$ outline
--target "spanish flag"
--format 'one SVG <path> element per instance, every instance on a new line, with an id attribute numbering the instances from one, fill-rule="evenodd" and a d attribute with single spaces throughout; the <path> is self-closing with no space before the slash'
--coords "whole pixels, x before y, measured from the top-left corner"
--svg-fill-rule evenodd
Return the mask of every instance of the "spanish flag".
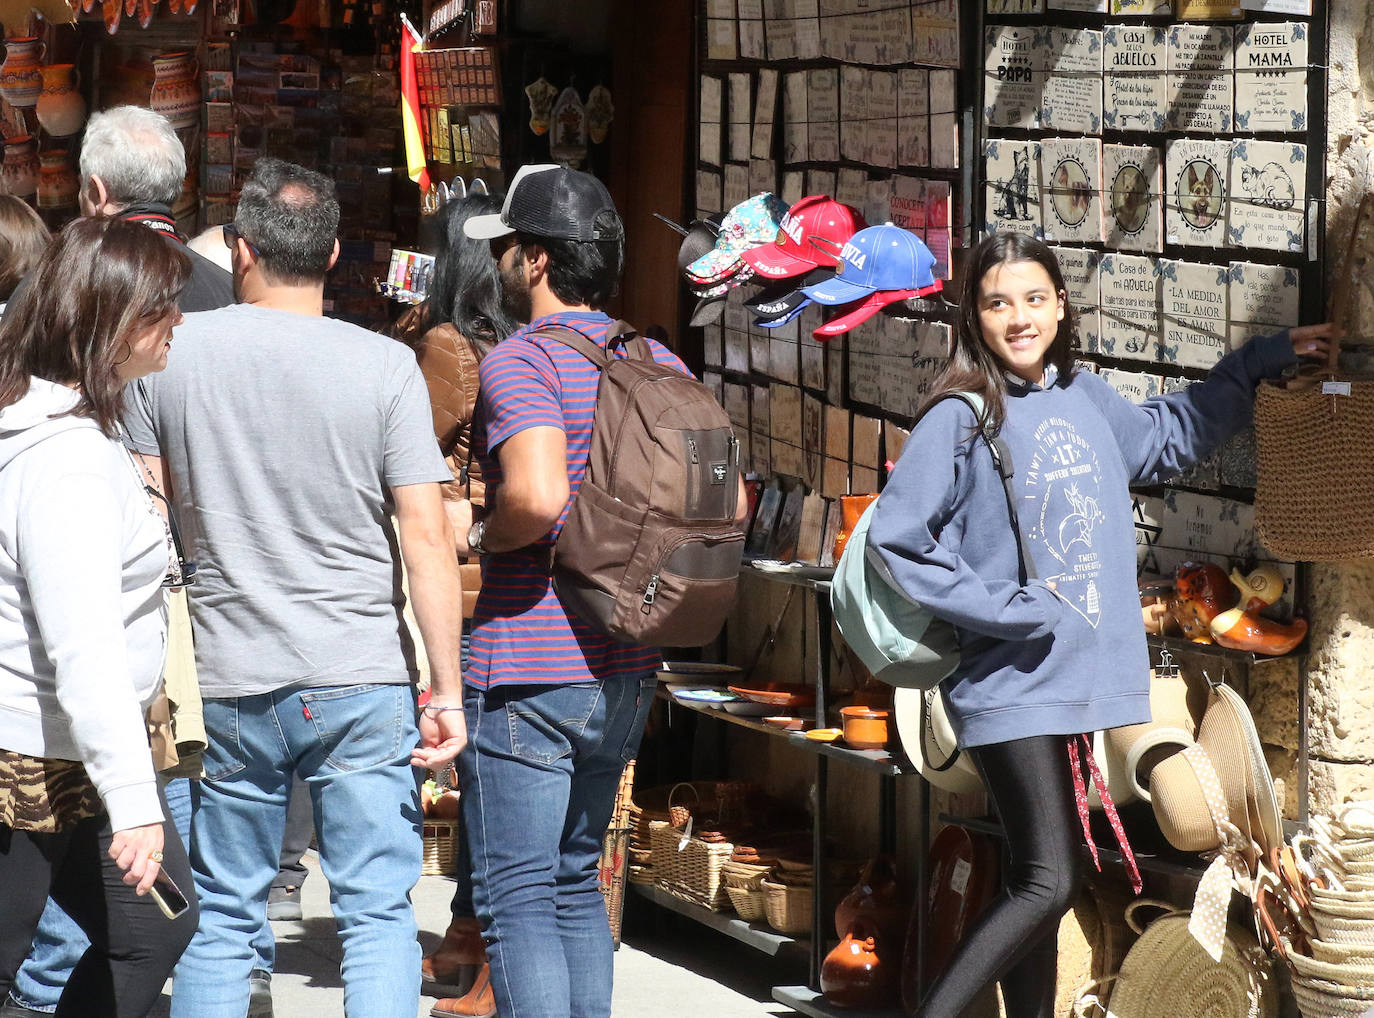
<path id="1" fill-rule="evenodd" d="M 421 125 L 421 112 L 415 65 L 414 53 L 422 48 L 422 41 L 406 16 L 402 14 L 400 67 L 401 83 L 401 115 L 403 126 L 408 177 L 417 182 L 422 193 L 427 192 L 430 184 Z"/>

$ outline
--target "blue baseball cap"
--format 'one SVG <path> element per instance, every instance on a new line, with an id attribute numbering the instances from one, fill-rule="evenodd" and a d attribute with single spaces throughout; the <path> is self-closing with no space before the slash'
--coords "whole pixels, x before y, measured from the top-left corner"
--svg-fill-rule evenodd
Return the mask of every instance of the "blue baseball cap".
<path id="1" fill-rule="evenodd" d="M 878 292 L 916 291 L 921 296 L 942 289 L 942 283 L 933 276 L 935 257 L 918 237 L 910 231 L 889 223 L 865 228 L 856 234 L 842 247 L 834 278 L 803 288 L 803 292 L 817 303 L 832 306 L 861 301 Z"/>

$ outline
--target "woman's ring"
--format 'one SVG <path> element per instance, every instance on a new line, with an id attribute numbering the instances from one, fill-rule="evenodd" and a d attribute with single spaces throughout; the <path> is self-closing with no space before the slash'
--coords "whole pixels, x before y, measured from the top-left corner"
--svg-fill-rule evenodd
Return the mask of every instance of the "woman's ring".
<path id="1" fill-rule="evenodd" d="M 152 862 L 162 864 L 164 856 L 162 851 L 154 851 L 149 854 L 149 858 Z"/>

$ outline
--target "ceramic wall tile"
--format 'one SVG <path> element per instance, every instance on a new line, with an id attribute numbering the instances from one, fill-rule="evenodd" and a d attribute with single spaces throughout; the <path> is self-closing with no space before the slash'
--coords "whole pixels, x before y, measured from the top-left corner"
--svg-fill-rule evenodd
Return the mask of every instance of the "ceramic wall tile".
<path id="1" fill-rule="evenodd" d="M 1304 22 L 1285 23 L 1256 23 L 1238 27 L 1236 31 L 1236 130 L 1248 132 L 1280 131 L 1296 133 L 1306 131 L 1308 122 L 1307 103 L 1308 27 Z"/>
<path id="2" fill-rule="evenodd" d="M 806 191 L 808 195 L 834 195 L 836 190 L 837 176 L 835 170 L 817 169 L 807 169 L 806 174 Z M 838 158 L 838 148 L 836 154 L 831 161 Z M 813 159 L 818 158 L 813 155 Z"/>
<path id="3" fill-rule="evenodd" d="M 1242 10 L 1239 0 L 1174 0 L 1175 16 L 1180 20 L 1202 21 L 1215 20 L 1234 20 L 1242 17 Z"/>
<path id="4" fill-rule="evenodd" d="M 1218 248 L 1226 244 L 1227 188 L 1231 142 L 1179 139 L 1169 142 L 1166 157 L 1167 204 L 1166 217 L 1166 242 L 1173 244 Z"/>
<path id="5" fill-rule="evenodd" d="M 724 394 L 724 384 L 722 375 L 717 371 L 707 370 L 702 371 L 702 382 L 712 394 L 718 402 L 723 406 Z"/>
<path id="6" fill-rule="evenodd" d="M 769 422 L 768 432 L 772 438 L 794 441 L 802 434 L 802 391 L 796 386 L 775 383 L 770 386 L 769 401 Z"/>
<path id="7" fill-rule="evenodd" d="M 986 192 L 985 201 L 986 218 L 985 229 L 989 232 L 1004 230 L 1038 236 L 1043 235 L 1038 183 L 1040 176 L 1040 146 L 1037 141 L 985 140 L 984 147 Z"/>
<path id="8" fill-rule="evenodd" d="M 1209 369 L 1228 351 L 1228 298 L 1229 266 L 1167 259 L 1161 259 L 1158 266 L 1161 279 L 1163 318 L 1162 361 L 1182 366 Z"/>
<path id="9" fill-rule="evenodd" d="M 809 156 L 812 161 L 831 162 L 839 159 L 839 73 L 837 68 L 822 68 L 808 71 L 808 101 L 807 112 Z M 808 189 L 808 193 L 828 194 L 833 192 Z"/>
<path id="10" fill-rule="evenodd" d="M 1152 257 L 1108 252 L 1102 256 L 1099 269 L 1101 296 L 1100 352 L 1106 356 L 1153 362 L 1159 360 L 1161 331 L 1160 312 L 1160 279 Z"/>
<path id="11" fill-rule="evenodd" d="M 750 182 L 750 168 L 748 164 L 729 163 L 724 167 L 723 208 L 727 210 L 732 208 L 744 201 L 751 195 Z"/>
<path id="12" fill-rule="evenodd" d="M 920 68 L 906 68 L 898 71 L 898 164 L 906 166 L 931 166 L 930 129 L 930 71 Z"/>
<path id="13" fill-rule="evenodd" d="M 1306 207 L 1306 146 L 1301 144 L 1238 139 L 1233 144 L 1230 171 L 1230 200 L 1228 238 L 1231 245 L 1299 253 L 1303 251 Z"/>
<path id="14" fill-rule="evenodd" d="M 842 408 L 826 405 L 823 425 L 825 432 L 825 452 L 827 456 L 847 461 L 850 456 L 850 412 Z"/>
<path id="15" fill-rule="evenodd" d="M 1044 238 L 1048 240 L 1063 242 L 1100 243 L 1102 234 L 1101 213 L 1101 142 L 1094 138 L 1047 138 L 1040 141 L 1040 185 Z"/>
<path id="16" fill-rule="evenodd" d="M 1029 26 L 987 26 L 985 33 L 985 78 L 984 121 L 989 126 L 1033 129 L 1039 126 L 1039 114 L 1048 61 L 1039 33 Z"/>
<path id="17" fill-rule="evenodd" d="M 1132 16 L 1166 14 L 1170 13 L 1171 7 L 1171 0 L 1110 0 L 1110 13 L 1115 16 Z"/>
<path id="18" fill-rule="evenodd" d="M 772 333 L 768 338 L 770 357 L 770 376 L 784 382 L 795 385 L 800 383 L 799 368 L 799 347 L 796 341 L 788 341 L 777 336 L 778 330 L 768 330 Z"/>
<path id="19" fill-rule="evenodd" d="M 1044 13 L 1044 0 L 985 0 L 985 13 L 993 15 L 1018 14 L 1033 14 Z"/>
<path id="20" fill-rule="evenodd" d="M 703 362 L 706 367 L 719 369 L 724 366 L 723 327 L 721 323 L 717 322 L 704 327 L 703 332 Z"/>
<path id="21" fill-rule="evenodd" d="M 1157 252 L 1162 250 L 1164 192 L 1161 149 L 1149 146 L 1103 145 L 1103 187 L 1106 197 L 1106 206 L 1103 211 L 1104 240 L 1108 246 L 1122 250 Z"/>
<path id="22" fill-rule="evenodd" d="M 1165 130 L 1167 47 L 1166 29 L 1158 26 L 1142 26 L 1108 25 L 1104 32 L 1104 127 L 1109 129 L 1152 132 Z"/>
<path id="23" fill-rule="evenodd" d="M 1089 29 L 1050 27 L 1042 35 L 1042 48 L 1049 60 L 1049 72 L 1044 87 L 1040 114 L 1042 127 L 1051 130 L 1087 134 L 1100 134 L 1103 115 L 1102 85 L 1103 57 L 1102 32 Z"/>
<path id="24" fill-rule="evenodd" d="M 1171 129 L 1205 134 L 1228 133 L 1232 130 L 1234 107 L 1234 29 L 1230 26 L 1218 25 L 1175 24 L 1168 29 L 1168 122 Z"/>
<path id="25" fill-rule="evenodd" d="M 1138 404 L 1149 398 L 1161 394 L 1162 378 L 1153 374 L 1104 367 L 1099 373 L 1104 380 L 1130 401 Z"/>
<path id="26" fill-rule="evenodd" d="M 1047 0 L 1048 9 L 1054 11 L 1071 11 L 1083 13 L 1105 13 L 1107 9 L 1107 0 Z"/>
<path id="27" fill-rule="evenodd" d="M 704 218 L 713 213 L 724 211 L 722 196 L 722 173 L 712 170 L 698 169 L 696 180 L 696 205 L 699 217 Z"/>
<path id="28" fill-rule="evenodd" d="M 1067 297 L 1076 314 L 1079 349 L 1086 353 L 1100 353 L 1100 290 L 1099 265 L 1102 253 L 1089 248 L 1068 248 L 1058 247 L 1053 249 L 1065 280 Z"/>
<path id="29" fill-rule="evenodd" d="M 1238 348 L 1254 335 L 1271 333 L 1281 327 L 1289 327 L 1300 323 L 1300 287 L 1298 270 L 1290 267 L 1232 261 L 1229 268 L 1229 299 L 1231 348 Z"/>
<path id="30" fill-rule="evenodd" d="M 783 163 L 805 163 L 809 159 L 808 110 L 808 76 L 806 71 L 787 73 L 783 79 Z"/>
<path id="31" fill-rule="evenodd" d="M 925 243 L 936 260 L 932 270 L 936 278 L 946 280 L 951 279 L 951 257 L 953 212 L 951 185 L 948 181 L 926 180 L 924 189 L 926 209 Z"/>
<path id="32" fill-rule="evenodd" d="M 931 146 L 931 166 L 939 168 L 957 168 L 959 164 L 958 124 L 959 112 L 957 97 L 956 72 L 951 70 L 932 70 L 930 74 Z"/>
<path id="33" fill-rule="evenodd" d="M 750 428 L 750 410 L 749 387 L 731 382 L 725 382 L 723 387 L 724 391 L 723 407 L 727 414 L 735 431 L 739 433 L 747 432 Z"/>
<path id="34" fill-rule="evenodd" d="M 1194 552 L 1222 560 L 1251 558 L 1256 555 L 1259 547 L 1254 524 L 1254 506 L 1231 499 L 1176 490 L 1164 493 L 1163 540 L 1167 538 L 1168 546 Z"/>

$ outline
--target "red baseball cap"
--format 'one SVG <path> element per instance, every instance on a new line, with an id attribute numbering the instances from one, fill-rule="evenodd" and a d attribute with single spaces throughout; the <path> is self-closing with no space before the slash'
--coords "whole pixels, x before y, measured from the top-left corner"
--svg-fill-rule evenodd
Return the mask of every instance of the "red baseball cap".
<path id="1" fill-rule="evenodd" d="M 805 197 L 792 206 L 781 220 L 776 238 L 773 242 L 743 252 L 742 257 L 759 276 L 768 279 L 783 279 L 801 275 L 818 268 L 833 268 L 838 260 L 838 252 L 854 233 L 868 225 L 858 211 L 827 196 L 819 195 Z"/>
<path id="2" fill-rule="evenodd" d="M 813 330 L 813 337 L 824 340 L 844 333 L 872 317 L 889 304 L 914 298 L 925 295 L 926 291 L 918 290 L 877 291 L 849 307 L 847 313 L 828 322 Z"/>

